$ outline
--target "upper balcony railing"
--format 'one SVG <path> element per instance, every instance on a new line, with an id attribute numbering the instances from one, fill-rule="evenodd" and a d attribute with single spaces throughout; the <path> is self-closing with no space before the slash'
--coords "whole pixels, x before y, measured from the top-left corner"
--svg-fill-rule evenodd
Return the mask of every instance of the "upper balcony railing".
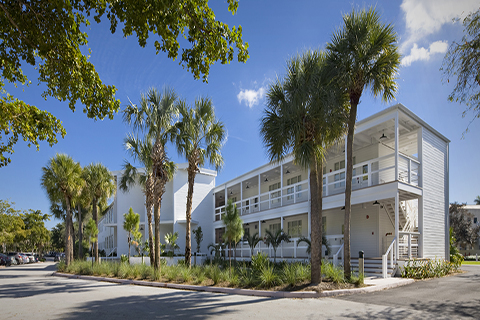
<path id="1" fill-rule="evenodd" d="M 394 153 L 353 165 L 352 189 L 355 190 L 398 180 L 415 186 L 419 186 L 419 178 L 420 162 L 410 157 L 399 154 L 398 171 L 398 178 L 395 180 L 395 155 Z M 290 185 L 241 200 L 235 203 L 241 215 L 246 215 L 279 207 L 291 204 L 307 201 L 309 197 L 308 180 L 303 180 L 298 183 Z M 328 173 L 323 175 L 323 196 L 329 196 L 345 192 L 346 170 L 343 169 Z M 215 221 L 221 220 L 225 209 L 225 205 L 215 207 Z"/>
<path id="2" fill-rule="evenodd" d="M 389 182 L 395 181 L 395 154 L 391 154 L 363 162 L 353 166 L 352 190 L 373 186 Z M 418 187 L 418 178 L 420 162 L 412 158 L 399 154 L 398 180 Z M 345 192 L 346 172 L 344 169 L 324 174 L 324 183 L 323 190 L 324 196 L 334 195 Z"/>
<path id="3" fill-rule="evenodd" d="M 241 215 L 246 215 L 279 207 L 286 205 L 308 201 L 308 180 L 303 180 L 298 183 L 289 185 L 285 187 L 281 188 L 245 199 L 241 201 L 234 202 Z M 215 208 L 215 221 L 221 220 L 225 211 L 225 205 Z"/>

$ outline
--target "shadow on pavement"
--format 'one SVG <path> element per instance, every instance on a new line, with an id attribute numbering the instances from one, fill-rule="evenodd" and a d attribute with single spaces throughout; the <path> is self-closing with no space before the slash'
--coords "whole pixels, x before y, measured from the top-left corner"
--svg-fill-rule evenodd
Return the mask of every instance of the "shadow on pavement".
<path id="1" fill-rule="evenodd" d="M 142 296 L 132 296 L 107 299 L 96 301 L 90 301 L 73 310 L 70 314 L 62 314 L 62 319 L 87 319 L 91 318 L 108 319 L 130 318 L 137 319 L 172 318 L 204 319 L 209 318 L 213 315 L 219 315 L 225 317 L 231 317 L 237 312 L 239 312 L 238 307 L 242 305 L 260 303 L 272 298 L 248 300 L 243 299 L 239 300 L 234 299 L 230 302 L 225 300 L 223 295 L 196 292 L 180 291 L 174 292 L 170 291 L 154 295 Z"/>

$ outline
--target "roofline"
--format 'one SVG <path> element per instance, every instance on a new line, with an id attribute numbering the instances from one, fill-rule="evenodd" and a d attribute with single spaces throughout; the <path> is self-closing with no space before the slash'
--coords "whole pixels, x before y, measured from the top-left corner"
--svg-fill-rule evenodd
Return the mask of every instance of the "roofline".
<path id="1" fill-rule="evenodd" d="M 419 117 L 409 109 L 402 104 L 398 103 L 394 105 L 374 114 L 357 122 L 356 121 L 356 125 L 360 125 L 378 117 L 388 113 L 396 109 L 401 111 L 413 119 L 421 125 L 421 126 L 426 128 L 443 140 L 447 143 L 450 143 L 451 141 L 436 130 Z"/>

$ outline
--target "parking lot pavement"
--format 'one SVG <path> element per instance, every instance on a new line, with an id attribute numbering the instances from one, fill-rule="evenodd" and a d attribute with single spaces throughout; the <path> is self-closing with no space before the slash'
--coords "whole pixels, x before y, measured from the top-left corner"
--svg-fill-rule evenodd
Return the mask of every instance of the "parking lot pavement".
<path id="1" fill-rule="evenodd" d="M 399 288 L 373 293 L 336 298 L 304 299 L 282 299 L 229 295 L 127 285 L 121 285 L 95 281 L 68 279 L 50 276 L 56 268 L 53 263 L 41 263 L 0 269 L 0 306 L 2 319 L 87 319 L 91 318 L 110 319 L 128 318 L 137 319 L 158 319 L 181 318 L 204 319 L 244 319 L 248 318 L 303 319 L 442 319 L 480 318 L 478 312 L 472 309 L 472 305 L 478 306 L 478 291 L 467 292 L 473 286 L 479 287 L 479 268 L 458 276 L 419 282 Z M 451 285 L 462 285 L 464 290 L 455 289 L 451 291 Z M 461 295 L 446 301 L 441 300 L 450 295 Z M 422 292 L 421 297 L 411 297 L 418 291 Z"/>
<path id="2" fill-rule="evenodd" d="M 338 297 L 337 299 L 346 301 L 373 304 L 380 306 L 387 306 L 393 308 L 404 308 L 417 311 L 428 312 L 433 317 L 463 317 L 472 319 L 480 319 L 480 265 L 464 265 L 461 269 L 465 272 L 456 275 L 440 278 L 418 281 L 409 285 L 385 291 L 367 294 Z"/>

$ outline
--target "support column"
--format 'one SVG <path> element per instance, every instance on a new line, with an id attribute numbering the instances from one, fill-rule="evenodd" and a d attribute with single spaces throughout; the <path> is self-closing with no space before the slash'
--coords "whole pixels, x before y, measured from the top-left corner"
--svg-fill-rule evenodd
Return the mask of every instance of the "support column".
<path id="1" fill-rule="evenodd" d="M 241 181 L 240 184 L 240 209 L 239 207 L 240 211 L 240 215 L 243 215 L 244 212 L 243 207 L 243 181 Z"/>
<path id="2" fill-rule="evenodd" d="M 394 181 L 398 181 L 399 179 L 399 172 L 398 168 L 399 164 L 399 134 L 398 115 L 398 110 L 395 115 L 395 134 L 394 132 L 395 138 L 395 177 Z"/>
<path id="3" fill-rule="evenodd" d="M 282 241 L 280 248 L 280 255 L 283 260 L 283 243 Z M 285 229 L 284 228 L 284 222 L 283 224 L 284 217 L 282 216 L 280 217 L 281 223 L 281 230 Z"/>
<path id="4" fill-rule="evenodd" d="M 398 189 L 395 196 L 395 235 L 396 239 L 395 246 L 395 259 L 398 260 L 399 250 L 399 205 L 399 194 Z"/>
<path id="5" fill-rule="evenodd" d="M 284 176 L 283 168 L 283 164 L 281 164 L 280 169 L 280 185 L 281 183 L 280 192 L 281 202 L 281 206 L 283 206 L 283 186 L 284 188 L 283 179 L 283 174 Z M 295 192 L 294 193 L 295 195 Z"/>
<path id="6" fill-rule="evenodd" d="M 423 196 L 418 199 L 418 230 L 420 234 L 418 237 L 418 258 L 424 258 L 424 221 L 423 216 L 424 218 L 423 211 Z M 423 188 L 423 127 L 420 127 L 417 133 L 417 148 L 418 160 L 420 163 L 418 170 L 418 186 Z"/>

